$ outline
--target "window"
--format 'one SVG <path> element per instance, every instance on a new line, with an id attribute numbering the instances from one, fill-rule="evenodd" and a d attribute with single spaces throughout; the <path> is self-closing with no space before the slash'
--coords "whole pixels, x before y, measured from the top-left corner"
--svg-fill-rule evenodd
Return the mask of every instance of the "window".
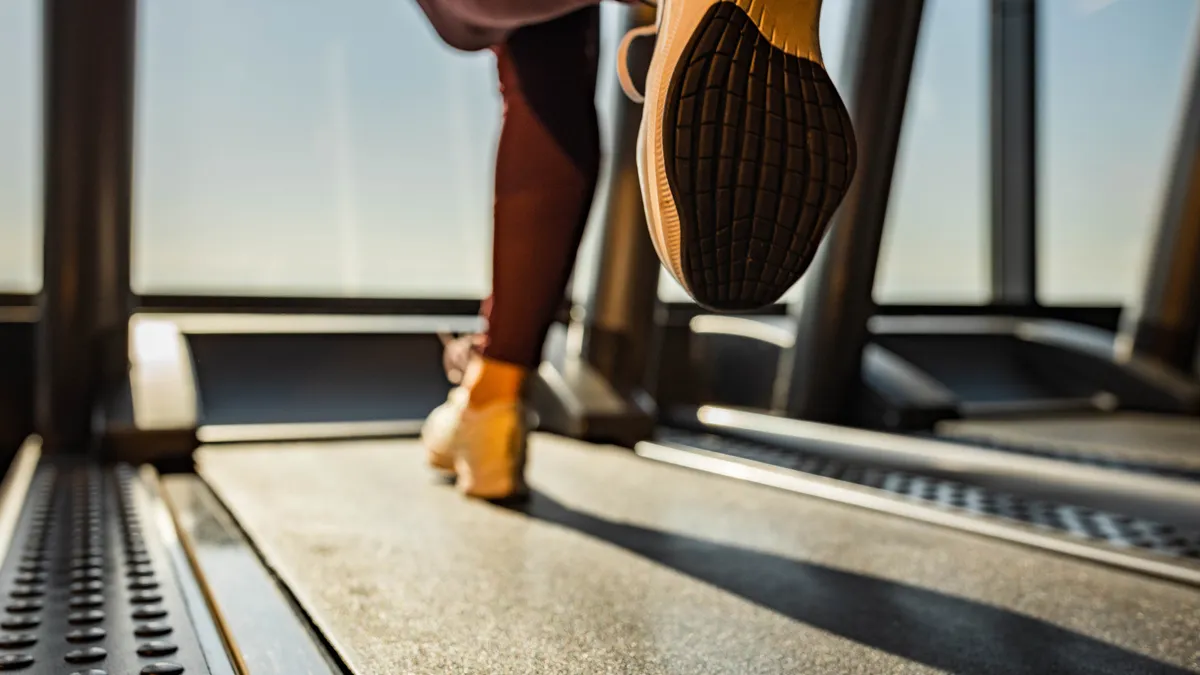
<path id="1" fill-rule="evenodd" d="M 415 3 L 380 0 L 294 2 L 290 0 L 190 0 L 141 3 L 139 35 L 133 283 L 139 293 L 260 294 L 339 296 L 482 297 L 489 286 L 491 180 L 500 110 L 493 59 L 487 54 L 458 54 L 441 45 Z"/>
<path id="2" fill-rule="evenodd" d="M 990 3 L 985 0 L 930 0 L 925 7 L 890 198 L 874 293 L 877 303 L 916 303 L 983 304 L 990 299 L 988 92 Z"/>
<path id="3" fill-rule="evenodd" d="M 40 86 L 40 3 L 36 0 L 4 0 L 0 5 L 0 292 L 33 293 L 41 288 L 41 233 Z"/>
<path id="4" fill-rule="evenodd" d="M 1039 299 L 1046 304 L 1121 304 L 1136 297 L 1158 218 L 1187 79 L 1194 59 L 1193 38 L 1199 6 L 1194 0 L 1075 0 L 1040 3 L 1039 192 Z"/>

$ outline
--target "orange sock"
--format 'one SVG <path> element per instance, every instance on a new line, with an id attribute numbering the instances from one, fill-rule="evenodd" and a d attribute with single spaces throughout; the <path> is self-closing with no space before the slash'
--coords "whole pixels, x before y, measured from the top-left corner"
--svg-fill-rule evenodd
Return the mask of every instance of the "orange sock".
<path id="1" fill-rule="evenodd" d="M 493 403 L 505 401 L 514 401 L 519 400 L 528 369 L 516 365 L 483 357 L 476 357 L 471 360 L 464 378 L 464 385 L 469 393 L 469 406 L 478 409 Z"/>

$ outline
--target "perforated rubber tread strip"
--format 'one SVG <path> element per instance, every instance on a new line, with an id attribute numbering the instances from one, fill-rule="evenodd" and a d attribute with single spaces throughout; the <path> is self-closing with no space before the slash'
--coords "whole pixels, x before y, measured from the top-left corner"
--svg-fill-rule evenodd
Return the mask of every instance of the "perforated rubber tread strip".
<path id="1" fill-rule="evenodd" d="M 1030 499 L 973 485 L 902 471 L 896 471 L 845 462 L 814 454 L 804 453 L 760 443 L 672 429 L 661 429 L 658 439 L 815 475 L 882 490 L 940 507 L 999 517 L 1120 548 L 1132 547 L 1172 558 L 1200 562 L 1200 532 L 1185 531 L 1172 525 L 1077 506 Z"/>
<path id="2" fill-rule="evenodd" d="M 856 167 L 856 148 L 850 118 L 825 69 L 817 63 L 787 54 L 770 44 L 747 14 L 734 3 L 714 4 L 687 45 L 672 77 L 665 108 L 663 136 L 667 179 L 679 210 L 683 273 L 689 289 L 700 304 L 720 310 L 750 309 L 774 302 L 795 284 L 810 264 L 833 215 L 848 188 Z"/>
<path id="3" fill-rule="evenodd" d="M 134 494 L 140 488 L 130 467 L 104 468 L 79 462 L 43 460 L 37 469 L 0 573 L 0 591 L 3 595 L 0 617 L 0 672 L 110 674 L 210 674 L 174 572 L 156 528 L 148 520 Z"/>

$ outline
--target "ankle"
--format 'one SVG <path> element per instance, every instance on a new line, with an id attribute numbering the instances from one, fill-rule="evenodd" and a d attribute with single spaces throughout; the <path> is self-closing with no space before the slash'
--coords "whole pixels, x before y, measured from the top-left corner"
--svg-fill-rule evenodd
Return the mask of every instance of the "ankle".
<path id="1" fill-rule="evenodd" d="M 528 372 L 526 368 L 512 364 L 483 357 L 476 357 L 471 360 L 464 378 L 464 385 L 468 393 L 468 407 L 479 409 L 496 403 L 517 402 L 520 398 Z"/>

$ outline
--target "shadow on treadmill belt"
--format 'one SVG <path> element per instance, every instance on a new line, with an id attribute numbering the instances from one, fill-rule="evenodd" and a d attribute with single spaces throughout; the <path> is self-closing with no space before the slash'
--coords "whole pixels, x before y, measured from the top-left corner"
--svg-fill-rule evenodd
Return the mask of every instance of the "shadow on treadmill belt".
<path id="1" fill-rule="evenodd" d="M 505 508 L 603 540 L 784 615 L 876 649 L 954 673 L 986 673 L 992 675 L 1040 673 L 1183 674 L 1191 672 L 1031 617 L 943 593 L 732 546 L 607 520 L 568 508 L 543 493 L 534 491 L 523 504 L 507 504 Z"/>

